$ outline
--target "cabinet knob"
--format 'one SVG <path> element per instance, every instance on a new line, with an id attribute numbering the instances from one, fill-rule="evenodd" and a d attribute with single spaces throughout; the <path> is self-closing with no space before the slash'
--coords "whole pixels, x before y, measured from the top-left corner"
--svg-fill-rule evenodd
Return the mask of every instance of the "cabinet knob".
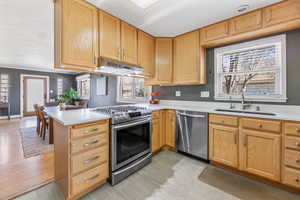
<path id="1" fill-rule="evenodd" d="M 300 128 L 296 128 L 296 132 L 300 133 L 298 132 L 300 132 Z"/>
<path id="2" fill-rule="evenodd" d="M 223 121 L 222 119 L 221 123 L 225 123 L 224 119 Z"/>
<path id="3" fill-rule="evenodd" d="M 300 159 L 298 159 L 297 158 L 296 163 L 300 163 Z"/>
<path id="4" fill-rule="evenodd" d="M 296 142 L 295 146 L 296 145 L 298 147 L 300 147 L 300 143 Z"/>
<path id="5" fill-rule="evenodd" d="M 261 124 L 259 124 L 259 128 L 263 128 L 263 125 Z"/>
<path id="6" fill-rule="evenodd" d="M 295 180 L 295 182 L 299 183 L 300 181 L 297 177 Z"/>

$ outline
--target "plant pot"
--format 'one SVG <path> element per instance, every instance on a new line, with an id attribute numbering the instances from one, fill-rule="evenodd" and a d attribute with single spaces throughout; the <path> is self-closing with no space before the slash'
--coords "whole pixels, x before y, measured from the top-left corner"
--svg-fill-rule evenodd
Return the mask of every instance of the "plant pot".
<path id="1" fill-rule="evenodd" d="M 76 101 L 74 102 L 75 106 L 79 106 L 80 104 L 80 102 L 78 101 Z"/>
<path id="2" fill-rule="evenodd" d="M 66 103 L 59 103 L 59 106 L 60 110 L 64 110 L 66 106 Z"/>

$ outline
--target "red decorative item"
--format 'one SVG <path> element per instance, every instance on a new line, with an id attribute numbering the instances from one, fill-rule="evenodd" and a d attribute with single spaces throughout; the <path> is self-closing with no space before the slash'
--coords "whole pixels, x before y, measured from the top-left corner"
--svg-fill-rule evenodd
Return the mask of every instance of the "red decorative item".
<path id="1" fill-rule="evenodd" d="M 157 97 L 160 95 L 156 92 L 152 92 L 151 94 L 152 100 L 149 101 L 150 104 L 159 104 L 159 100 L 157 99 L 153 99 L 153 97 Z"/>

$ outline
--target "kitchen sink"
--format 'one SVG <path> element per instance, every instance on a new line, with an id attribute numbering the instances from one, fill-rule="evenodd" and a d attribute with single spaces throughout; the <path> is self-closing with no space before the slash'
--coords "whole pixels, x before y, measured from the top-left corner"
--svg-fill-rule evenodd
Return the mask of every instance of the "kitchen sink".
<path id="1" fill-rule="evenodd" d="M 276 116 L 276 114 L 275 113 L 261 112 L 249 111 L 239 110 L 223 109 L 215 109 L 215 111 L 226 112 L 238 113 L 251 114 L 261 115 L 272 116 Z"/>

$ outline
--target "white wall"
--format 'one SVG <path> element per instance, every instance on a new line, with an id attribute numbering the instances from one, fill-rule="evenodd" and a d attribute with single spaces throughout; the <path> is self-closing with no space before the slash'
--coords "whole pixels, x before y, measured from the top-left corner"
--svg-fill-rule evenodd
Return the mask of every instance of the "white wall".
<path id="1" fill-rule="evenodd" d="M 54 5 L 52 0 L 0 0 L 0 66 L 17 66 L 20 68 L 30 68 L 49 69 L 53 69 L 54 55 Z"/>

